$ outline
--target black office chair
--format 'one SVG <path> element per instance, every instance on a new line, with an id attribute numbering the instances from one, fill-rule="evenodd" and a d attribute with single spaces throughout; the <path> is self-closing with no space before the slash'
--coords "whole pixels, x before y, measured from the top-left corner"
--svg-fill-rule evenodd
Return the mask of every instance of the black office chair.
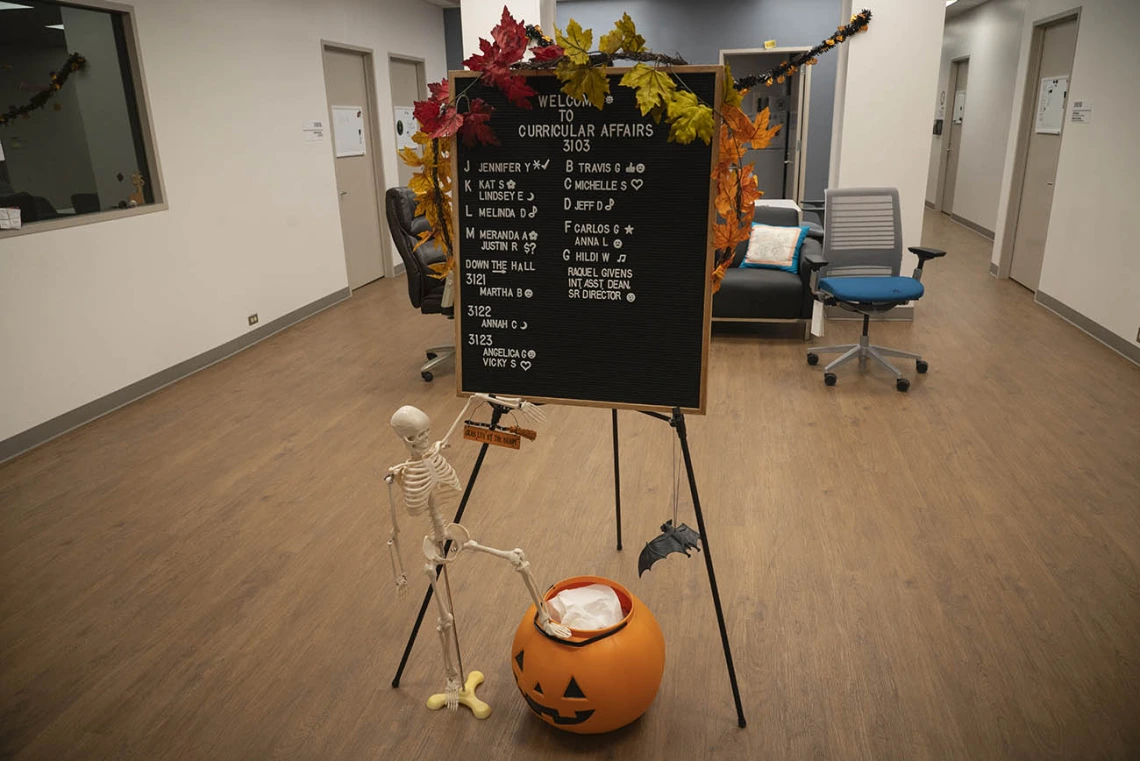
<path id="1" fill-rule="evenodd" d="M 442 307 L 444 281 L 435 277 L 428 266 L 445 260 L 444 253 L 434 241 L 426 243 L 415 249 L 420 232 L 431 229 L 425 217 L 415 215 L 416 202 L 413 191 L 407 187 L 395 187 L 387 190 L 385 202 L 387 219 L 393 240 L 405 267 L 411 304 L 425 314 L 444 314 L 449 319 L 453 319 L 453 307 Z M 429 382 L 433 379 L 433 369 L 455 356 L 455 346 L 430 347 L 426 351 L 427 360 L 420 368 L 422 380 Z"/>

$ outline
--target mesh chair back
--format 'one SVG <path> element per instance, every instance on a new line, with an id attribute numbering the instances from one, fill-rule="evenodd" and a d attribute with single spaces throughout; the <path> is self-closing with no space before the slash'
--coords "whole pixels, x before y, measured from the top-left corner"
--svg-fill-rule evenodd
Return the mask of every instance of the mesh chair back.
<path id="1" fill-rule="evenodd" d="M 842 277 L 899 276 L 902 254 L 902 238 L 898 191 L 894 188 L 825 189 L 824 257 L 830 263 L 824 274 L 828 277 Z"/>

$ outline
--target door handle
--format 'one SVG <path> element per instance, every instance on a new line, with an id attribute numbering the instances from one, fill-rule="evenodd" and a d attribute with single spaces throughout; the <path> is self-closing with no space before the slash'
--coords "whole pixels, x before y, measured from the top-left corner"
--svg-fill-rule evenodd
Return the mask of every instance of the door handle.
<path id="1" fill-rule="evenodd" d="M 343 191 L 339 191 L 339 195 L 342 196 L 344 196 L 348 194 L 348 191 L 345 191 L 341 190 Z"/>
<path id="2" fill-rule="evenodd" d="M 1049 181 L 1045 183 L 1048 186 L 1053 186 L 1055 182 Z"/>

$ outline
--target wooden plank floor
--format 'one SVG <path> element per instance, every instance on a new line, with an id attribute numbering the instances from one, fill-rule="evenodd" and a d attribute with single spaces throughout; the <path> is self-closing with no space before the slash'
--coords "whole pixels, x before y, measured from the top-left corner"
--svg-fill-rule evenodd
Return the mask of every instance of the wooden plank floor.
<path id="1" fill-rule="evenodd" d="M 702 560 L 674 556 L 638 580 L 637 551 L 669 513 L 672 440 L 668 426 L 633 413 L 621 414 L 627 550 L 614 551 L 608 411 L 555 407 L 537 442 L 518 452 L 492 450 L 465 523 L 485 544 L 525 548 L 543 585 L 576 573 L 598 573 L 624 582 L 656 612 L 669 646 L 659 698 L 642 721 L 609 737 L 575 737 L 552 731 L 529 714 L 513 685 L 507 649 L 526 596 L 515 574 L 488 556 L 464 559 L 452 575 L 466 665 L 486 671 L 491 719 L 426 711 L 421 702 L 443 684 L 434 632 L 426 628 L 399 691 L 388 686 L 420 595 L 396 602 L 385 544 L 389 519 L 380 476 L 404 451 L 386 421 L 398 405 L 415 403 L 445 426 L 459 410 L 449 371 L 429 386 L 416 373 L 422 346 L 448 341 L 449 324 L 410 309 L 402 280 L 368 286 L 351 300 L 218 365 L 0 467 L 0 757 L 21 759 L 435 759 L 686 758 L 747 759 L 1073 759 L 1140 758 L 1140 370 L 1034 303 L 1027 290 L 988 276 L 989 242 L 930 213 L 924 240 L 952 252 L 930 265 L 917 323 L 873 325 L 874 342 L 925 352 L 932 370 L 899 395 L 886 375 L 843 368 L 837 388 L 826 388 L 796 339 L 719 335 L 711 350 L 710 414 L 688 426 L 750 726 L 737 729 Z M 405 561 L 414 569 L 419 526 L 406 521 Z M 826 342 L 853 340 L 858 324 L 833 322 Z M 468 473 L 477 448 L 460 443 L 452 459 Z"/>

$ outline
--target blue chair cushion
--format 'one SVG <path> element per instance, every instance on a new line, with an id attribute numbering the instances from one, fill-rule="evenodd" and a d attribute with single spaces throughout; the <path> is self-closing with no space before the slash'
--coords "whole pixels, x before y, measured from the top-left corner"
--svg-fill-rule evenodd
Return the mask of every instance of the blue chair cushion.
<path id="1" fill-rule="evenodd" d="M 845 277 L 823 278 L 819 281 L 819 287 L 832 295 L 839 300 L 850 303 L 900 303 L 920 298 L 924 293 L 924 288 L 921 282 L 910 277 Z"/>

